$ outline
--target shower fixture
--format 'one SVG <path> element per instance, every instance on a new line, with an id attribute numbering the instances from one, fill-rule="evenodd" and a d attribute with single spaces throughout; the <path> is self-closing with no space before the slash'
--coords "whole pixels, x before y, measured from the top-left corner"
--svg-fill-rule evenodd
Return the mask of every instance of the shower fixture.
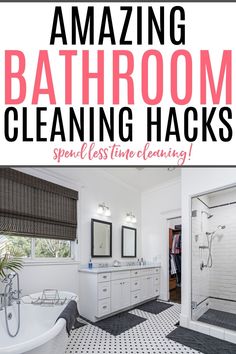
<path id="1" fill-rule="evenodd" d="M 203 231 L 203 218 L 202 217 L 204 213 L 207 217 L 207 219 L 209 219 L 213 217 L 213 214 L 211 214 L 208 212 L 204 210 L 202 210 L 201 213 L 201 234 Z"/>
<path id="2" fill-rule="evenodd" d="M 222 230 L 226 228 L 226 226 L 224 225 L 218 225 L 216 229 L 217 230 L 215 230 L 212 232 L 206 232 L 206 235 L 209 236 L 211 235 L 213 237 L 217 231 L 218 230 Z"/>
<path id="3" fill-rule="evenodd" d="M 204 264 L 203 260 L 200 265 L 200 269 L 203 270 L 204 267 L 211 268 L 212 268 L 213 263 L 212 254 L 212 242 L 215 237 L 218 230 L 223 230 L 227 227 L 224 225 L 218 225 L 216 229 L 212 232 L 206 232 L 207 242 L 208 242 L 208 246 L 199 246 L 199 248 L 203 248 L 208 249 L 208 257 L 207 262 L 208 263 Z"/>
<path id="4" fill-rule="evenodd" d="M 207 215 L 207 219 L 209 219 L 213 217 L 213 214 L 211 214 L 205 211 L 201 211 L 201 214 L 206 214 Z"/>

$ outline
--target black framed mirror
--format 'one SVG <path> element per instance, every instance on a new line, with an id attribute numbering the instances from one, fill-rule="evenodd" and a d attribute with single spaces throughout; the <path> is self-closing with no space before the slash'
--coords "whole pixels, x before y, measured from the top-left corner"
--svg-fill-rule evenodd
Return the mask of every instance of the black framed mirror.
<path id="1" fill-rule="evenodd" d="M 137 231 L 135 228 L 124 226 L 122 226 L 122 233 L 121 252 L 121 256 L 124 257 L 134 258 L 136 257 L 137 249 Z"/>
<path id="2" fill-rule="evenodd" d="M 101 220 L 93 219 L 91 219 L 91 256 L 94 257 L 112 257 L 112 223 Z"/>

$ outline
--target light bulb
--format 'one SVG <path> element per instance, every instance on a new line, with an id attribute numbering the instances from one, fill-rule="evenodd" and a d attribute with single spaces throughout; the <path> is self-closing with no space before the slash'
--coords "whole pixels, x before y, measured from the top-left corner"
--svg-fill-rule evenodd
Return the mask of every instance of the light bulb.
<path id="1" fill-rule="evenodd" d="M 110 207 L 106 207 L 105 214 L 105 216 L 111 216 L 111 212 L 109 208 Z"/>
<path id="2" fill-rule="evenodd" d="M 126 216 L 126 220 L 127 222 L 131 222 L 131 217 L 130 213 L 127 213 Z"/>
<path id="3" fill-rule="evenodd" d="M 133 215 L 132 220 L 133 223 L 136 223 L 137 221 L 136 217 Z"/>
<path id="4" fill-rule="evenodd" d="M 101 204 L 98 206 L 97 213 L 99 214 L 103 214 L 103 210 L 104 210 L 103 206 Z"/>

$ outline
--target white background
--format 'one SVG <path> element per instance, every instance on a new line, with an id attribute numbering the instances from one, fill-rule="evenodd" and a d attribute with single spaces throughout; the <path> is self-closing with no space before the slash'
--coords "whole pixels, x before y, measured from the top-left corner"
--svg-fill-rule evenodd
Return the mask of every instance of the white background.
<path id="1" fill-rule="evenodd" d="M 236 4 L 224 3 L 198 3 L 178 4 L 185 9 L 186 42 L 185 46 L 174 46 L 169 39 L 169 13 L 174 4 L 151 4 L 158 14 L 159 6 L 165 6 L 165 46 L 160 46 L 157 41 L 154 46 L 111 46 L 108 40 L 105 46 L 90 46 L 70 45 L 70 13 L 72 4 L 57 4 L 63 7 L 64 18 L 67 31 L 68 42 L 67 46 L 60 45 L 59 41 L 53 47 L 49 44 L 55 4 L 45 4 L 41 3 L 28 4 L 24 3 L 18 4 L 0 4 L 0 31 L 1 35 L 0 52 L 0 141 L 1 150 L 0 159 L 0 165 L 59 165 L 53 158 L 53 149 L 59 147 L 65 149 L 78 151 L 82 143 L 78 141 L 62 143 L 59 138 L 54 142 L 22 142 L 22 121 L 19 115 L 19 137 L 16 142 L 6 142 L 4 135 L 4 112 L 6 108 L 4 104 L 4 51 L 12 49 L 24 51 L 26 58 L 26 68 L 25 77 L 27 81 L 27 97 L 24 104 L 17 106 L 19 113 L 22 106 L 28 106 L 28 125 L 29 135 L 35 139 L 35 107 L 31 106 L 32 94 L 36 69 L 38 51 L 45 49 L 49 50 L 50 59 L 55 91 L 58 106 L 62 107 L 65 130 L 68 134 L 67 109 L 64 104 L 64 60 L 57 55 L 60 49 L 68 50 L 72 49 L 78 51 L 78 55 L 73 60 L 73 107 L 81 107 L 81 50 L 89 49 L 94 58 L 98 49 L 105 49 L 105 107 L 112 107 L 112 50 L 117 49 L 131 50 L 134 54 L 135 64 L 134 74 L 135 88 L 135 105 L 131 107 L 133 111 L 133 142 L 121 143 L 118 136 L 118 129 L 116 129 L 115 142 L 122 145 L 122 150 L 129 148 L 135 151 L 142 149 L 146 142 L 146 106 L 143 102 L 140 92 L 140 72 L 142 55 L 146 50 L 153 49 L 159 50 L 163 54 L 164 70 L 164 92 L 161 104 L 163 112 L 162 124 L 164 137 L 168 110 L 168 107 L 173 106 L 170 93 L 170 62 L 172 53 L 179 49 L 186 49 L 191 53 L 193 65 L 193 94 L 190 106 L 196 106 L 199 112 L 199 120 L 197 124 L 201 133 L 200 79 L 200 50 L 209 50 L 211 55 L 213 71 L 218 76 L 222 54 L 223 50 L 232 50 L 232 65 L 233 103 L 232 107 L 233 117 L 231 124 L 235 133 L 235 116 L 234 104 L 236 100 L 234 86 L 235 69 L 234 52 L 236 27 L 235 18 Z M 236 145 L 234 135 L 231 142 L 224 143 L 219 140 L 215 142 L 208 141 L 203 143 L 199 133 L 199 140 L 193 143 L 191 158 L 186 158 L 185 165 L 235 165 L 235 149 Z M 61 160 L 60 165 L 177 165 L 179 160 L 175 158 L 163 159 L 153 158 L 145 161 L 141 159 L 90 160 L 86 159 L 71 158 Z M 168 143 L 158 143 L 153 140 L 151 144 L 152 150 L 163 149 L 167 150 L 172 149 L 189 151 L 190 144 L 184 140 L 183 131 L 183 121 L 181 113 L 186 107 L 176 107 L 181 138 L 181 142 L 177 143 L 173 137 Z M 123 21 L 123 13 L 119 11 L 122 4 L 105 4 L 110 5 L 113 18 L 114 28 L 118 40 Z M 91 5 L 95 6 L 95 40 L 100 27 L 103 4 L 79 4 L 80 13 L 86 14 L 87 6 Z M 48 127 L 42 129 L 43 135 L 49 138 L 50 134 L 53 106 L 49 106 L 48 97 L 40 97 L 39 106 L 48 106 L 48 112 L 44 114 Z M 136 6 L 142 5 L 143 11 L 143 20 L 147 20 L 146 14 L 147 4 L 132 4 L 133 12 L 127 37 L 135 40 L 135 29 L 136 23 L 135 12 Z M 108 141 L 99 144 L 98 125 L 95 129 L 96 147 L 106 147 L 113 144 Z M 96 84 L 91 84 L 91 106 L 96 105 Z M 126 86 L 121 89 L 122 95 L 121 107 L 127 105 Z M 216 136 L 220 123 L 216 115 L 213 126 Z M 180 93 L 184 89 L 181 85 L 185 80 L 180 66 Z M 221 106 L 225 106 L 224 85 Z M 94 60 L 91 68 L 96 71 L 96 61 Z M 210 98 L 207 106 L 212 107 Z M 146 32 L 144 23 L 144 38 Z"/>

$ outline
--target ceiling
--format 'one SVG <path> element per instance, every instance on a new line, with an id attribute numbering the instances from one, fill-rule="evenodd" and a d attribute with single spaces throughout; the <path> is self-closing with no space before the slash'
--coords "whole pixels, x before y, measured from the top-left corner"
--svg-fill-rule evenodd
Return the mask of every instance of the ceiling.
<path id="1" fill-rule="evenodd" d="M 129 167 L 125 168 L 103 168 L 104 171 L 113 176 L 117 178 L 123 182 L 141 191 L 154 188 L 154 187 L 169 181 L 176 178 L 180 177 L 181 169 L 177 168 L 169 171 L 168 168 L 161 168 L 157 167 L 147 168 L 134 168 Z"/>
<path id="2" fill-rule="evenodd" d="M 64 177 L 68 178 L 72 180 L 80 180 L 81 170 L 87 170 L 91 173 L 93 173 L 93 170 L 99 170 L 117 181 L 119 181 L 141 192 L 146 190 L 151 189 L 159 185 L 180 177 L 181 169 L 177 168 L 169 171 L 167 167 L 165 168 L 154 167 L 150 168 L 141 168 L 129 167 L 123 168 L 113 167 L 103 167 L 99 168 L 95 167 L 80 167 L 76 168 L 75 167 L 71 168 L 59 168 L 53 169 L 53 172 Z"/>

